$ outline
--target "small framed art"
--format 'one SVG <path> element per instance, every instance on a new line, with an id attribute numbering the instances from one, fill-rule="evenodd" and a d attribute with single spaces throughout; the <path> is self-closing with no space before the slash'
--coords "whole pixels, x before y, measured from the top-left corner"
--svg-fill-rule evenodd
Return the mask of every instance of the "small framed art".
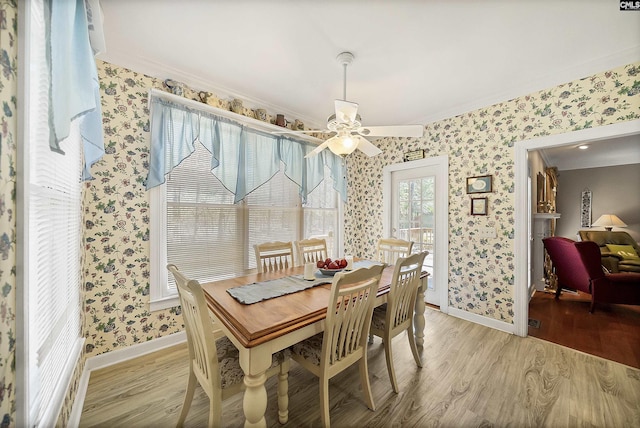
<path id="1" fill-rule="evenodd" d="M 466 194 L 483 193 L 492 192 L 492 178 L 493 177 L 490 175 L 485 176 L 468 177 L 466 180 Z"/>
<path id="2" fill-rule="evenodd" d="M 484 197 L 486 198 L 472 198 L 471 201 L 471 215 L 487 215 L 488 199 L 488 198 Z"/>

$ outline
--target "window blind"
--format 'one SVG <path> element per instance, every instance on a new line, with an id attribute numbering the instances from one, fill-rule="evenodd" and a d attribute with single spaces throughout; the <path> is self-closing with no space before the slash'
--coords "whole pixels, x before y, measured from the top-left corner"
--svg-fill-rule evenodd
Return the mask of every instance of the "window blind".
<path id="1" fill-rule="evenodd" d="M 27 85 L 29 94 L 26 125 L 29 129 L 25 140 L 28 168 L 28 183 L 25 196 L 28 236 L 25 281 L 27 304 L 25 318 L 27 330 L 25 364 L 28 380 L 25 400 L 28 404 L 28 426 L 54 426 L 64 399 L 70 379 L 80 354 L 82 344 L 81 335 L 81 203 L 82 146 L 78 121 L 72 122 L 69 137 L 60 143 L 65 155 L 53 152 L 49 149 L 48 104 L 48 90 L 49 84 L 45 51 L 44 5 L 42 0 L 30 1 L 29 74 Z"/>
<path id="2" fill-rule="evenodd" d="M 333 181 L 326 179 L 308 195 L 307 203 L 303 208 L 298 185 L 285 175 L 283 165 L 268 181 L 248 195 L 240 202 L 234 204 L 234 196 L 211 172 L 211 154 L 198 142 L 193 147 L 194 151 L 169 173 L 164 184 L 152 190 L 151 201 L 151 243 L 152 251 L 151 274 L 151 308 L 154 310 L 177 305 L 177 291 L 173 277 L 166 274 L 166 263 L 176 264 L 185 274 L 202 282 L 213 281 L 247 274 L 256 268 L 253 244 L 271 241 L 293 241 L 314 235 L 327 236 L 328 247 L 334 245 L 334 234 L 337 230 L 339 195 L 333 188 Z"/>

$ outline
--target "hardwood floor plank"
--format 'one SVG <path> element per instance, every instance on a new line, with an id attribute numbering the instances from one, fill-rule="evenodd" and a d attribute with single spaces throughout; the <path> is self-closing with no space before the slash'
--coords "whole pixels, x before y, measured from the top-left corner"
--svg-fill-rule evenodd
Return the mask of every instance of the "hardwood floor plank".
<path id="1" fill-rule="evenodd" d="M 540 328 L 529 327 L 528 334 L 533 336 L 634 367 L 640 369 L 640 306 L 605 304 L 597 304 L 594 313 L 589 313 L 590 295 L 583 293 L 573 294 L 563 293 L 559 300 L 555 300 L 554 295 L 550 293 L 536 292 L 530 302 L 529 309 L 529 317 L 540 321 Z"/>
<path id="2" fill-rule="evenodd" d="M 428 307 L 426 311 L 425 346 L 421 353 L 424 368 L 416 367 L 405 334 L 392 339 L 400 394 L 393 393 L 387 372 L 383 346 L 378 338 L 368 351 L 371 386 L 377 411 L 370 411 L 364 403 L 357 368 L 343 372 L 330 381 L 330 406 L 331 422 L 334 427 L 524 427 L 528 426 L 553 427 L 605 427 L 640 426 L 640 370 L 534 338 L 522 338 L 445 315 Z M 174 427 L 181 408 L 188 370 L 186 345 L 181 345 L 92 373 L 80 425 L 84 427 Z M 320 427 L 318 379 L 293 362 L 289 377 L 289 422 L 281 426 L 277 419 L 277 390 L 275 377 L 267 381 L 268 406 L 265 417 L 269 427 Z M 198 387 L 185 427 L 206 426 L 209 406 L 205 393 Z M 223 402 L 223 421 L 225 426 L 238 427 L 244 424 L 241 394 Z"/>

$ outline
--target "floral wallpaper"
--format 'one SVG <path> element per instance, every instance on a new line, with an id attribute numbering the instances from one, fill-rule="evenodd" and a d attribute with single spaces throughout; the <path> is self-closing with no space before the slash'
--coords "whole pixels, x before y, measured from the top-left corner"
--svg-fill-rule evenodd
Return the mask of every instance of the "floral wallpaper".
<path id="1" fill-rule="evenodd" d="M 1 296 L 0 303 L 0 427 L 14 426 L 16 405 L 15 399 L 16 303 L 16 217 L 16 168 L 17 120 L 17 3 L 12 1 L 0 1 L 0 103 L 2 107 L 0 114 L 0 292 Z"/>
<path id="2" fill-rule="evenodd" d="M 105 156 L 91 169 L 95 179 L 86 183 L 84 198 L 85 254 L 84 270 L 85 338 L 85 353 L 89 357 L 146 341 L 182 330 L 182 319 L 175 308 L 151 313 L 149 309 L 149 197 L 144 186 L 148 168 L 149 142 L 149 112 L 147 102 L 149 89 L 153 87 L 163 89 L 162 81 L 106 63 L 97 61 L 102 103 L 105 146 Z"/>
<path id="3" fill-rule="evenodd" d="M 401 162 L 404 152 L 423 148 L 428 156 L 449 155 L 449 303 L 451 307 L 511 323 L 513 319 L 514 251 L 514 146 L 518 141 L 632 120 L 640 118 L 640 63 L 635 63 L 457 116 L 426 125 L 425 136 L 419 139 L 391 138 L 376 141 L 384 153 L 372 159 L 358 154 L 349 158 L 349 202 L 345 212 L 347 241 L 345 250 L 349 253 L 372 258 L 375 242 L 382 236 L 382 167 Z M 493 175 L 494 192 L 480 195 L 489 197 L 488 216 L 470 216 L 470 198 L 465 189 L 466 176 Z M 469 239 L 478 227 L 495 227 L 498 233 L 497 239 Z"/>

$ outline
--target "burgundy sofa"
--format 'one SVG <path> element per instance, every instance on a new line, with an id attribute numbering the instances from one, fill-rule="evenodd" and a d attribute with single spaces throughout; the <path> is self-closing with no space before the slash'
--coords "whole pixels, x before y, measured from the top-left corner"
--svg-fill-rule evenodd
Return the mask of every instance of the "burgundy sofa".
<path id="1" fill-rule="evenodd" d="M 576 289 L 591 295 L 590 313 L 594 310 L 596 302 L 620 304 L 629 304 L 640 305 L 640 273 L 615 273 L 605 274 L 601 264 L 601 254 L 600 249 L 596 243 L 591 241 L 576 242 L 570 239 L 562 237 L 549 237 L 543 239 L 543 244 L 552 261 L 558 280 L 558 287 L 555 298 L 559 298 L 562 287 Z"/>

